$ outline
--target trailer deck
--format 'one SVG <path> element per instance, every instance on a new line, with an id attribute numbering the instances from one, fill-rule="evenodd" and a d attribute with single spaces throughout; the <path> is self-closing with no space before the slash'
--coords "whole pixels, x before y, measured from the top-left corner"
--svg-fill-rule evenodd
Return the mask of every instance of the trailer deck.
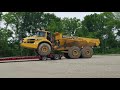
<path id="1" fill-rule="evenodd" d="M 1 62 L 6 61 L 10 61 L 23 60 L 21 61 L 26 60 L 24 61 L 28 60 L 27 61 L 31 59 L 36 59 L 37 61 L 42 60 L 47 60 L 47 58 L 51 58 L 52 60 L 56 60 L 61 59 L 62 55 L 58 54 L 50 54 L 46 56 L 24 56 L 14 57 L 10 57 L 0 58 L 0 62 L 3 61 Z"/>

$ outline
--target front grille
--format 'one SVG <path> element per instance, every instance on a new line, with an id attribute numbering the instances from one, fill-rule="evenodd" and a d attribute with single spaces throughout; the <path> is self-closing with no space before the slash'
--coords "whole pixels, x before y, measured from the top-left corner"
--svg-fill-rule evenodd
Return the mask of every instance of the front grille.
<path id="1" fill-rule="evenodd" d="M 35 39 L 29 39 L 28 38 L 27 43 L 34 43 L 35 41 Z"/>

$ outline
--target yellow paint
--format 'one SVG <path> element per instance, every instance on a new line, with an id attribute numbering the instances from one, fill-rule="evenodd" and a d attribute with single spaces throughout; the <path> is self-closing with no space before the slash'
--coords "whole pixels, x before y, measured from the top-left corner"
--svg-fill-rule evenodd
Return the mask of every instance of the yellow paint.
<path id="1" fill-rule="evenodd" d="M 81 45 L 86 46 L 84 45 L 90 46 L 88 45 L 94 46 L 90 44 L 94 44 L 95 46 L 99 46 L 100 42 L 100 40 L 98 39 L 89 38 L 79 37 L 73 37 L 75 36 L 71 37 L 62 37 L 62 34 L 57 32 L 58 33 L 55 33 L 56 40 L 59 40 L 60 41 L 60 45 L 63 45 L 65 42 L 70 43 L 74 42 L 72 43 L 76 42 L 80 45 L 77 46 Z"/>
<path id="2" fill-rule="evenodd" d="M 64 42 L 68 43 L 72 43 L 76 44 L 73 42 L 77 42 L 77 43 L 79 47 L 90 46 L 94 46 L 92 45 L 97 46 L 99 46 L 100 42 L 100 40 L 98 39 L 89 38 L 79 37 L 63 37 L 62 33 L 56 32 L 55 34 L 54 32 L 55 40 L 60 42 L 60 46 L 64 45 L 66 43 Z M 28 37 L 24 38 L 23 42 L 20 44 L 21 46 L 22 47 L 34 49 L 37 49 L 39 44 L 39 43 L 43 42 L 47 42 L 52 45 L 52 43 L 48 40 L 47 39 L 47 32 L 49 31 L 41 31 L 46 33 L 44 37 L 40 37 L 36 36 Z M 59 48 L 57 47 L 59 46 L 54 46 L 53 48 L 57 50 L 65 50 L 67 49 L 63 47 Z M 34 43 L 30 43 L 26 42 L 29 40 L 27 39 L 34 39 L 36 40 L 31 40 L 31 42 L 34 41 Z"/>
<path id="3" fill-rule="evenodd" d="M 39 44 L 39 43 L 43 42 L 47 42 L 52 45 L 50 41 L 48 40 L 47 39 L 47 32 L 49 31 L 42 31 L 46 33 L 45 36 L 46 37 L 40 37 L 36 36 L 28 37 L 24 38 L 23 42 L 20 44 L 21 47 L 33 49 L 37 49 Z M 29 41 L 34 41 L 34 43 L 30 43 L 26 42 L 30 39 L 34 39 L 36 40 L 31 40 Z"/>

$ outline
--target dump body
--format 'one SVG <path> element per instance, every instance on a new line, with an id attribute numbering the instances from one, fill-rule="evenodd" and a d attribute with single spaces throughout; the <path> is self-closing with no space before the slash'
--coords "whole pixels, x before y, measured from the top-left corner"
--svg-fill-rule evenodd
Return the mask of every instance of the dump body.
<path id="1" fill-rule="evenodd" d="M 57 47 L 54 49 L 61 50 L 67 50 L 69 47 L 76 46 L 80 48 L 82 48 L 86 46 L 95 47 L 99 46 L 100 42 L 100 40 L 98 39 L 89 38 L 79 37 L 73 37 L 75 36 L 72 37 L 68 36 L 64 36 L 60 33 L 55 33 L 55 40 L 59 42 L 59 47 Z"/>

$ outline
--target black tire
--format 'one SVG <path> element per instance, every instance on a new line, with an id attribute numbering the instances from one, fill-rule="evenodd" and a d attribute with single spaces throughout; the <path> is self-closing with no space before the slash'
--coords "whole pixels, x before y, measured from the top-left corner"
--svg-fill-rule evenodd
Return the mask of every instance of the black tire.
<path id="1" fill-rule="evenodd" d="M 81 48 L 74 46 L 70 48 L 69 48 L 68 52 L 68 56 L 73 59 L 76 59 L 80 57 L 81 53 L 80 49 Z"/>
<path id="2" fill-rule="evenodd" d="M 52 57 L 49 59 L 54 60 L 54 58 Z"/>
<path id="3" fill-rule="evenodd" d="M 47 59 L 47 57 L 46 56 L 42 56 L 41 60 L 44 61 L 48 60 Z"/>
<path id="4" fill-rule="evenodd" d="M 68 53 L 64 53 L 64 57 L 68 59 L 70 59 L 70 56 L 69 58 Z"/>
<path id="5" fill-rule="evenodd" d="M 50 54 L 51 52 L 51 46 L 47 43 L 41 43 L 38 47 L 38 51 L 39 55 L 45 56 Z"/>
<path id="6" fill-rule="evenodd" d="M 91 58 L 93 54 L 93 49 L 90 47 L 85 47 L 81 50 L 82 56 L 82 58 Z"/>
<path id="7" fill-rule="evenodd" d="M 83 58 L 82 55 L 78 58 Z"/>
<path id="8" fill-rule="evenodd" d="M 59 54 L 55 54 L 53 57 L 53 60 L 59 60 L 61 58 Z"/>

